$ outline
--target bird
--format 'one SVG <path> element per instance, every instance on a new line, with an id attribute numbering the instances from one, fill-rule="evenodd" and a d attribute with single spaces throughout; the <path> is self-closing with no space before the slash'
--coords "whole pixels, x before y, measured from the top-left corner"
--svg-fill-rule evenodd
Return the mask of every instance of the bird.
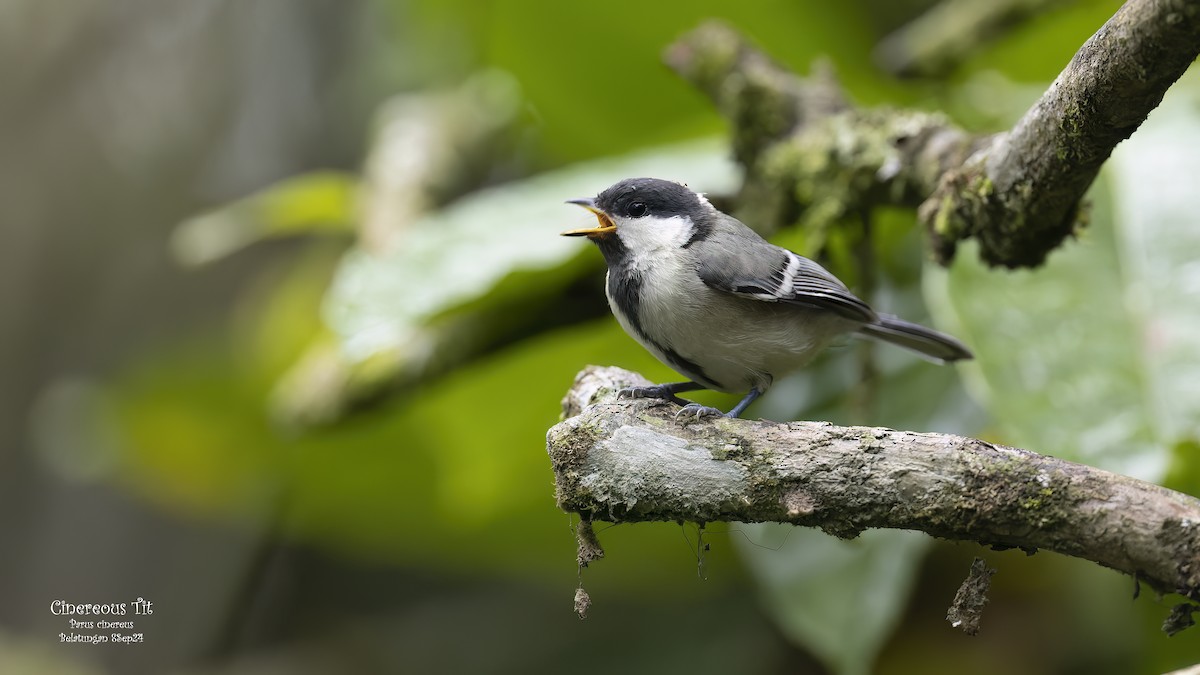
<path id="1" fill-rule="evenodd" d="M 624 388 L 617 397 L 665 399 L 682 406 L 675 416 L 737 418 L 778 379 L 807 365 L 822 349 L 842 334 L 857 334 L 902 347 L 938 364 L 973 358 L 969 349 L 952 336 L 872 309 L 833 274 L 814 261 L 769 242 L 739 220 L 716 209 L 705 196 L 675 181 L 645 177 L 620 180 L 594 197 L 566 200 L 593 213 L 599 225 L 560 233 L 564 236 L 586 237 L 597 245 L 607 265 L 605 292 L 612 313 L 625 331 L 660 361 L 685 377 L 688 381 Z M 677 394 L 704 389 L 745 395 L 729 412 L 681 399 Z"/>

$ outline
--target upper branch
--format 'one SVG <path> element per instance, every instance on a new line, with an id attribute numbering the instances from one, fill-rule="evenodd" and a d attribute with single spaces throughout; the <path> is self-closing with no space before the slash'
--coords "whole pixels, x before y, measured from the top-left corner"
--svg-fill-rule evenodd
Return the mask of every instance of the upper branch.
<path id="1" fill-rule="evenodd" d="M 957 240 L 977 236 L 985 261 L 1010 267 L 1039 265 L 1044 256 L 1075 229 L 1078 203 L 1117 144 L 1131 135 L 1161 101 L 1167 89 L 1184 73 L 1200 51 L 1200 6 L 1190 0 L 1130 0 L 1079 49 L 1060 76 L 1008 134 L 997 137 L 987 149 L 966 163 L 962 175 L 948 175 L 923 209 L 927 224 L 941 223 L 935 230 L 935 242 L 943 258 L 951 256 Z"/>
<path id="2" fill-rule="evenodd" d="M 1092 561 L 1131 574 L 1162 592 L 1174 592 L 1200 600 L 1200 500 L 1145 482 L 1026 451 L 956 436 L 801 422 L 784 424 L 723 419 L 682 427 L 673 419 L 674 405 L 657 401 L 616 401 L 615 392 L 622 387 L 647 384 L 642 377 L 621 369 L 590 367 L 579 375 L 563 406 L 569 418 L 549 430 L 548 439 L 560 508 L 593 518 L 612 521 L 774 521 L 819 527 L 836 536 L 853 537 L 866 528 L 916 529 L 942 538 L 1029 549 L 1042 548 Z"/>
<path id="3" fill-rule="evenodd" d="M 985 3 L 974 0 L 941 0 L 922 14 L 880 41 L 873 55 L 877 66 L 899 77 L 931 77 L 949 74 L 961 62 L 980 49 L 980 45 L 988 42 L 1029 18 L 1070 0 L 991 0 Z"/>
<path id="4" fill-rule="evenodd" d="M 666 53 L 667 64 L 710 96 L 732 123 L 736 156 L 747 168 L 747 183 L 741 196 L 743 214 L 768 229 L 802 219 L 832 219 L 882 203 L 918 206 L 940 261 L 949 262 L 960 240 L 978 238 L 985 262 L 1011 267 L 1036 266 L 1077 227 L 1080 200 L 1117 143 L 1131 135 L 1200 52 L 1200 6 L 1190 0 L 1130 0 L 1081 48 L 1055 82 L 1009 133 L 971 136 L 938 115 L 909 111 L 855 109 L 847 104 L 830 76 L 802 79 L 770 61 L 724 25 L 708 23 L 680 39 Z"/>

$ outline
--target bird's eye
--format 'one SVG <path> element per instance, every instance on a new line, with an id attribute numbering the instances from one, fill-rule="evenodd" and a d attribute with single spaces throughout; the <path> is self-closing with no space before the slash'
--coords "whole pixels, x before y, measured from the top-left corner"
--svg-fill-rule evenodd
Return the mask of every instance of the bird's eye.
<path id="1" fill-rule="evenodd" d="M 630 217 L 639 218 L 646 215 L 649 209 L 645 203 L 638 201 L 636 201 L 629 204 L 627 212 Z"/>

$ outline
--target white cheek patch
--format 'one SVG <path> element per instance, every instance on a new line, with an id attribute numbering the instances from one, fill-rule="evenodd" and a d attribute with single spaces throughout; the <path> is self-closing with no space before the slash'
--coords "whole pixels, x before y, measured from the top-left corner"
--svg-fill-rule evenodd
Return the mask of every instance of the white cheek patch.
<path id="1" fill-rule="evenodd" d="M 675 216 L 668 218 L 648 216 L 640 218 L 621 218 L 616 221 L 617 235 L 636 260 L 651 257 L 660 257 L 665 253 L 672 253 L 674 249 L 681 247 L 691 238 L 695 228 L 690 218 L 683 216 Z"/>

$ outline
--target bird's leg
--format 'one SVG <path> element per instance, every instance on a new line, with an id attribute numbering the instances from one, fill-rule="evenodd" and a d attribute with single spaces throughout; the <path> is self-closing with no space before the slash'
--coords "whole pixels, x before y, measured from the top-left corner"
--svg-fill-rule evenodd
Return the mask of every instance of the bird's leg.
<path id="1" fill-rule="evenodd" d="M 754 401 L 762 394 L 762 390 L 755 387 L 735 406 L 727 413 L 722 413 L 719 409 L 694 403 L 689 403 L 676 413 L 676 419 L 691 416 L 698 420 L 704 417 L 710 417 L 723 416 L 729 418 L 736 418 Z"/>
<path id="2" fill-rule="evenodd" d="M 703 385 L 691 381 L 640 387 L 628 387 L 617 391 L 617 398 L 652 398 L 668 400 L 682 406 L 689 405 L 689 402 L 675 395 L 679 393 L 704 389 Z"/>
<path id="3" fill-rule="evenodd" d="M 738 418 L 744 410 L 762 394 L 762 390 L 757 387 L 753 387 L 743 399 L 728 412 L 725 416 L 731 418 Z"/>

